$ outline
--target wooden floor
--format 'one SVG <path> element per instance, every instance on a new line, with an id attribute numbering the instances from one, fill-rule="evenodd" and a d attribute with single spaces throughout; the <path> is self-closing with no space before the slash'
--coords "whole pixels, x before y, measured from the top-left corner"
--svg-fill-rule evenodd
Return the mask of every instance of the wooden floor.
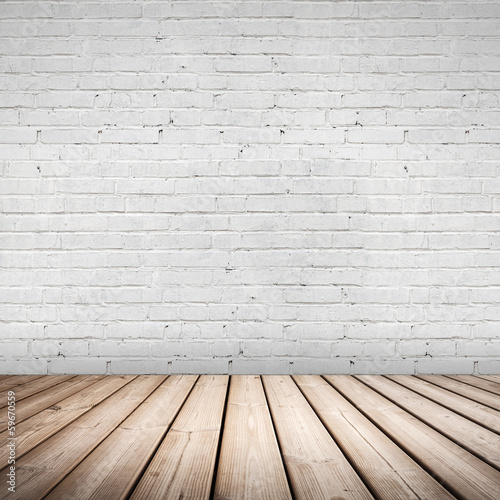
<path id="1" fill-rule="evenodd" d="M 336 499 L 500 499 L 500 376 L 224 376 L 0 376 L 1 485 L 0 498 L 19 499 L 130 499 L 134 500 L 181 499 L 331 500 Z M 8 450 L 7 398 L 10 390 L 16 395 L 16 492 L 8 492 L 6 481 Z"/>

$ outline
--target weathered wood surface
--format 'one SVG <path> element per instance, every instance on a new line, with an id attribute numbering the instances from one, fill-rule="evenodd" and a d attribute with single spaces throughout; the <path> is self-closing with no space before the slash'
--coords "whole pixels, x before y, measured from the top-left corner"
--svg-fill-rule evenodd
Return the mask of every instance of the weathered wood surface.
<path id="1" fill-rule="evenodd" d="M 223 436 L 214 495 L 214 500 L 241 500 L 254 498 L 261 500 L 288 500 L 292 499 L 278 445 L 261 380 L 259 376 L 232 376 Z"/>
<path id="2" fill-rule="evenodd" d="M 395 376 L 242 376 L 210 375 L 140 376 L 0 376 L 0 394 L 6 397 L 11 387 L 19 398 L 16 404 L 16 493 L 0 489 L 0 499 L 29 500 L 318 500 L 408 499 L 443 500 L 498 500 L 500 488 L 500 376 Z M 0 441 L 8 442 L 7 407 L 0 408 Z M 0 474 L 6 478 L 8 447 L 0 447 Z"/>

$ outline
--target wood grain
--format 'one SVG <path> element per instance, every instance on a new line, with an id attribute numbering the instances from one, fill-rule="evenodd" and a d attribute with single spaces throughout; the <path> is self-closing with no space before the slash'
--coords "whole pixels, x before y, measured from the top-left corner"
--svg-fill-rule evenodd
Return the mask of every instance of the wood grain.
<path id="1" fill-rule="evenodd" d="M 500 396 L 488 391 L 445 376 L 433 375 L 420 375 L 419 378 L 449 391 L 485 405 L 498 411 L 500 411 Z"/>
<path id="2" fill-rule="evenodd" d="M 131 497 L 132 500 L 204 500 L 209 498 L 213 479 L 216 457 L 229 377 L 225 375 L 201 376 L 138 484 Z"/>
<path id="3" fill-rule="evenodd" d="M 87 388 L 59 402 L 16 425 L 17 441 L 16 454 L 18 458 L 26 453 L 84 414 L 112 394 L 133 380 L 137 376 L 116 376 L 114 377 L 106 377 Z M 8 452 L 6 447 L 0 447 L 0 464 L 5 464 Z M 0 434 L 0 442 L 5 442 L 7 435 L 6 430 Z"/>
<path id="4" fill-rule="evenodd" d="M 477 387 L 495 394 L 500 395 L 500 384 L 477 376 L 461 375 L 446 375 L 446 377 L 472 386 Z"/>
<path id="5" fill-rule="evenodd" d="M 28 397 L 68 380 L 74 379 L 75 375 L 51 375 L 38 378 L 15 388 L 15 395 L 17 403 Z M 8 391 L 3 391 L 0 395 L 0 408 L 7 406 L 7 395 Z"/>
<path id="6" fill-rule="evenodd" d="M 165 381 L 81 463 L 45 498 L 59 500 L 70 499 L 74 500 L 93 499 L 119 500 L 128 498 L 143 472 L 196 381 L 198 376 L 171 376 Z"/>
<path id="7" fill-rule="evenodd" d="M 406 375 L 395 375 L 386 377 L 442 406 L 443 406 L 464 417 L 497 433 L 500 433 L 500 412 L 487 406 L 481 404 L 437 386 L 425 380 Z"/>
<path id="8" fill-rule="evenodd" d="M 14 377 L 14 380 L 7 380 L 3 387 L 0 386 L 0 408 L 7 406 L 7 393 L 10 391 L 14 391 L 16 395 L 16 401 L 18 401 L 45 388 L 50 387 L 63 380 L 71 377 L 69 376 L 21 376 L 17 377 Z"/>
<path id="9" fill-rule="evenodd" d="M 11 384 L 22 397 L 16 404 L 17 493 L 6 496 L 0 489 L 0 498 L 19 500 L 292 500 L 363 500 L 373 498 L 380 500 L 418 499 L 433 500 L 499 500 L 500 474 L 496 461 L 500 452 L 499 415 L 500 385 L 494 376 L 254 376 L 88 376 L 0 376 L 4 388 Z M 1 474 L 6 474 L 7 446 L 0 448 Z M 6 415 L 0 414 L 0 440 L 6 442 Z"/>
<path id="10" fill-rule="evenodd" d="M 9 389 L 13 387 L 20 386 L 26 383 L 42 377 L 44 377 L 40 375 L 20 375 L 16 376 L 6 376 L 4 379 L 0 380 L 0 391 L 4 391 Z"/>
<path id="11" fill-rule="evenodd" d="M 478 377 L 500 384 L 500 375 L 478 375 Z"/>
<path id="12" fill-rule="evenodd" d="M 299 500 L 361 499 L 369 499 L 373 497 L 340 450 L 293 381 L 290 376 L 263 376 L 264 385 L 273 420 L 281 447 L 283 457 L 295 498 Z"/>
<path id="13" fill-rule="evenodd" d="M 334 438 L 357 472 L 373 493 L 379 498 L 386 500 L 415 499 L 435 499 L 450 500 L 454 497 L 351 404 L 337 391 L 319 376 L 293 376 L 294 379 L 310 404 Z"/>
<path id="14" fill-rule="evenodd" d="M 38 393 L 32 395 L 19 402 L 16 406 L 16 420 L 17 424 L 41 411 L 82 390 L 105 377 L 101 375 L 95 375 L 93 376 L 80 376 L 72 378 L 53 387 L 48 388 Z M 7 414 L 1 411 L 0 416 L 0 432 L 4 432 L 7 427 Z"/>
<path id="15" fill-rule="evenodd" d="M 278 445 L 261 381 L 260 376 L 232 376 L 226 414 L 214 496 L 214 500 L 249 500 L 253 499 L 266 500 L 288 500 L 292 499 Z"/>
<path id="16" fill-rule="evenodd" d="M 17 461 L 17 485 L 16 492 L 9 495 L 9 499 L 16 500 L 38 500 L 46 495 L 122 422 L 125 416 L 135 409 L 164 380 L 166 376 L 139 376 L 123 387 L 94 408 L 67 426 L 52 437 L 35 448 Z"/>
<path id="17" fill-rule="evenodd" d="M 500 469 L 500 436 L 495 433 L 420 395 L 384 377 L 369 375 L 355 376 L 372 388 L 383 393 L 385 397 L 396 403 L 396 404 L 457 443 L 465 449 L 476 455 L 494 467 Z M 421 385 L 426 383 L 420 380 Z"/>
<path id="18" fill-rule="evenodd" d="M 490 500 L 498 500 L 498 494 L 500 483 L 500 472 L 427 425 L 353 377 L 328 375 L 324 377 L 327 381 L 371 420 L 401 448 L 459 499 Z"/>

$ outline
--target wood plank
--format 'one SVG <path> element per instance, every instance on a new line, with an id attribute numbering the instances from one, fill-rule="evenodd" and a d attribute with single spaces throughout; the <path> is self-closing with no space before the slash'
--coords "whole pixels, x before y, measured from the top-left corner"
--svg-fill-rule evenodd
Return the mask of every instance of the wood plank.
<path id="1" fill-rule="evenodd" d="M 32 450 L 16 462 L 17 469 L 16 473 L 17 491 L 9 495 L 9 499 L 16 500 L 38 500 L 46 495 L 97 446 L 136 408 L 160 385 L 166 376 L 139 376 L 90 411 Z"/>
<path id="2" fill-rule="evenodd" d="M 394 375 L 386 377 L 401 385 L 462 416 L 497 433 L 500 433 L 500 412 L 491 408 L 449 391 L 424 380 L 410 375 Z"/>
<path id="3" fill-rule="evenodd" d="M 320 376 L 293 376 L 293 378 L 316 413 L 339 445 L 357 472 L 376 497 L 386 500 L 414 499 L 419 500 L 423 498 L 448 500 L 455 499 L 452 495 L 423 469 Z"/>
<path id="4" fill-rule="evenodd" d="M 271 500 L 288 500 L 292 499 L 268 407 L 260 376 L 232 376 L 231 381 L 215 487 L 214 500 L 244 500 L 248 499 Z"/>
<path id="5" fill-rule="evenodd" d="M 264 376 L 263 380 L 271 413 L 281 448 L 294 496 L 298 500 L 329 500 L 333 498 L 344 499 L 369 499 L 373 497 L 340 450 L 290 376 Z"/>
<path id="6" fill-rule="evenodd" d="M 500 375 L 478 375 L 478 377 L 500 384 Z"/>
<path id="7" fill-rule="evenodd" d="M 500 386 L 498 383 L 487 380 L 477 376 L 465 375 L 446 375 L 446 377 L 457 381 L 477 387 L 495 394 L 500 395 Z"/>
<path id="8" fill-rule="evenodd" d="M 229 378 L 227 375 L 200 376 L 194 388 L 131 496 L 131 500 L 149 500 L 154 499 L 171 500 L 204 500 L 209 498 L 212 482 Z"/>
<path id="9" fill-rule="evenodd" d="M 356 377 L 407 411 L 494 467 L 500 469 L 500 436 L 444 407 L 384 377 L 371 375 L 361 375 Z"/>
<path id="10" fill-rule="evenodd" d="M 132 490 L 143 472 L 196 381 L 198 376 L 171 376 L 165 381 L 81 463 L 45 498 L 59 500 L 66 498 L 74 500 L 91 499 L 121 500 L 128 498 Z"/>
<path id="11" fill-rule="evenodd" d="M 347 399 L 353 404 L 408 454 L 459 499 L 490 500 L 498 500 L 498 494 L 500 483 L 500 472 L 396 405 L 361 382 L 350 376 L 340 376 L 331 375 L 323 377 Z"/>
<path id="12" fill-rule="evenodd" d="M 8 377 L 4 380 L 0 381 L 0 390 L 3 393 L 13 387 L 16 387 L 43 377 L 44 376 L 38 375 L 23 375 L 19 376 L 12 376 Z"/>
<path id="13" fill-rule="evenodd" d="M 87 388 L 65 399 L 16 425 L 17 444 L 16 449 L 16 457 L 20 457 L 47 439 L 101 402 L 109 396 L 133 380 L 137 376 L 106 376 L 106 377 Z M 6 447 L 0 447 L 0 464 L 5 464 L 8 452 Z M 6 430 L 0 434 L 0 442 L 6 442 L 8 436 Z"/>
<path id="14" fill-rule="evenodd" d="M 500 396 L 496 395 L 492 393 L 456 380 L 440 375 L 417 375 L 416 377 L 426 381 L 449 391 L 485 405 L 498 411 L 500 411 Z"/>
<path id="15" fill-rule="evenodd" d="M 104 375 L 94 375 L 92 376 L 78 376 L 49 388 L 24 399 L 16 405 L 16 423 L 18 424 L 24 420 L 72 395 L 105 377 Z M 0 412 L 0 432 L 7 430 L 7 416 L 6 412 Z"/>
<path id="16" fill-rule="evenodd" d="M 3 408 L 7 406 L 7 393 L 10 391 L 15 391 L 16 403 L 18 403 L 22 400 L 39 392 L 54 386 L 60 383 L 71 379 L 75 377 L 74 375 L 47 375 L 28 382 L 27 382 L 20 386 L 6 390 L 0 392 L 0 408 Z"/>

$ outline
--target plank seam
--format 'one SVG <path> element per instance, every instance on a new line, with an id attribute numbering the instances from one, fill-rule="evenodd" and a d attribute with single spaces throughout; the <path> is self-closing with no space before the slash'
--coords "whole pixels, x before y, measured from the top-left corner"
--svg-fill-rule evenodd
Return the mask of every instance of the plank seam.
<path id="1" fill-rule="evenodd" d="M 355 463 L 351 460 L 333 434 L 323 420 L 320 414 L 316 411 L 314 407 L 309 400 L 307 396 L 295 379 L 292 375 L 292 379 L 305 399 L 332 439 L 339 449 L 342 454 L 355 472 L 361 480 L 367 489 L 375 499 L 380 500 L 384 500 L 369 485 L 364 478 L 364 474 L 356 467 Z"/>
<path id="2" fill-rule="evenodd" d="M 365 383 L 356 377 L 356 379 L 360 381 L 369 388 L 373 390 L 397 406 L 398 408 L 412 416 L 419 421 L 453 443 L 477 458 L 487 465 L 497 470 L 500 470 L 500 466 L 486 460 L 475 451 L 457 440 L 454 435 L 446 435 L 439 429 L 432 424 L 427 422 L 411 411 L 403 407 L 396 401 L 385 395 L 378 390 Z M 438 405 L 444 409 L 448 410 L 460 417 L 465 418 L 442 405 Z M 420 395 L 410 389 L 408 389 L 416 395 Z M 476 423 L 467 419 L 466 419 L 473 423 Z"/>
<path id="3" fill-rule="evenodd" d="M 481 378 L 481 379 L 489 381 L 499 385 L 499 389 L 500 387 L 500 381 L 499 381 L 495 379 L 490 378 L 488 378 L 492 376 L 490 375 L 477 375 L 477 377 Z"/>
<path id="4" fill-rule="evenodd" d="M 165 375 L 165 378 L 158 384 L 154 390 L 150 392 L 132 412 L 124 417 L 121 421 L 119 421 L 113 429 L 100 441 L 87 453 L 83 455 L 75 466 L 68 471 L 61 479 L 53 484 L 44 496 L 43 498 L 45 498 L 64 480 L 92 453 L 96 450 L 98 446 L 108 438 L 135 410 L 169 377 Z M 126 384 L 119 389 L 118 390 L 122 389 L 128 385 L 134 380 L 136 380 L 138 376 L 137 376 Z M 97 408 L 104 402 L 107 398 L 91 409 Z M 76 420 L 67 425 L 69 425 L 79 419 Z M 119 391 L 115 391 L 114 394 Z M 87 414 L 88 412 L 84 413 Z"/>
<path id="5" fill-rule="evenodd" d="M 405 453 L 409 457 L 414 461 L 426 472 L 451 494 L 460 500 L 469 500 L 447 486 L 444 481 L 429 468 L 426 466 L 425 462 L 420 459 L 418 455 L 411 452 L 411 450 L 391 437 L 377 421 L 370 416 L 370 414 L 357 405 L 356 402 L 349 398 L 347 394 L 339 388 L 336 387 L 332 384 L 322 375 L 326 382 L 336 390 L 375 426 L 389 439 Z M 384 395 L 363 383 L 367 387 L 388 400 Z M 409 414 L 410 413 L 403 409 L 402 410 Z"/>
<path id="6" fill-rule="evenodd" d="M 296 496 L 292 487 L 291 479 L 289 475 L 285 460 L 284 461 L 282 447 L 277 434 L 275 423 L 272 411 L 270 406 L 266 389 L 264 382 L 263 384 L 262 376 L 259 376 L 262 386 L 266 403 L 267 408 L 269 413 L 274 434 L 278 447 L 283 467 L 287 481 L 292 500 L 296 500 Z"/>
<path id="7" fill-rule="evenodd" d="M 50 436 L 42 440 L 34 446 L 28 450 L 21 454 L 17 455 L 16 460 L 17 460 L 38 447 L 65 429 L 70 425 L 96 408 L 103 403 L 110 397 L 120 390 L 128 385 L 138 377 L 136 376 L 128 382 L 111 393 L 98 404 L 90 408 L 85 412 L 80 415 L 75 419 L 69 422 L 63 427 Z M 4 471 L 8 466 L 3 467 L 5 468 L 0 469 L 0 473 L 4 472 Z"/>
<path id="8" fill-rule="evenodd" d="M 444 389 L 452 393 L 463 397 L 468 399 L 473 402 L 481 404 L 485 406 L 490 406 L 485 403 L 483 403 L 474 399 L 470 396 L 465 395 L 460 392 L 456 389 L 445 387 L 432 379 L 428 379 L 424 378 L 417 374 L 415 377 L 426 382 L 430 383 L 439 388 Z M 486 392 L 488 392 L 493 395 L 498 395 L 494 393 L 481 388 L 477 386 L 472 385 L 465 382 L 455 380 L 444 375 L 449 381 L 455 382 L 467 388 L 471 388 Z"/>
<path id="9" fill-rule="evenodd" d="M 23 422 L 29 418 L 31 418 L 46 410 L 52 406 L 62 401 L 67 398 L 71 397 L 75 395 L 82 390 L 85 390 L 89 388 L 93 385 L 103 379 L 101 378 L 91 383 L 83 388 L 78 390 L 73 393 L 69 394 L 68 396 L 64 396 L 56 401 L 50 405 L 35 412 L 30 415 L 23 418 L 17 420 L 17 424 Z M 70 379 L 60 383 L 62 384 L 69 381 L 74 379 Z M 56 386 L 45 389 L 46 390 L 54 389 Z M 33 395 L 38 395 L 45 391 L 42 391 Z"/>
<path id="10" fill-rule="evenodd" d="M 403 407 L 396 401 L 374 389 L 377 392 L 382 395 L 395 404 L 401 409 L 412 415 L 426 425 L 430 427 L 465 450 L 474 455 L 481 460 L 491 466 L 499 470 L 500 470 L 500 465 L 498 465 L 488 462 L 474 451 L 465 445 L 456 440 L 456 438 L 448 436 L 432 424 L 425 421 L 416 414 L 409 410 Z M 419 393 L 415 390 L 387 377 L 384 374 L 383 377 L 390 381 L 395 383 L 401 387 L 410 391 L 414 394 L 422 397 L 432 403 L 436 404 L 445 410 L 447 410 L 454 414 L 458 417 L 463 418 L 472 424 L 477 425 L 490 432 L 497 434 L 499 434 L 498 432 L 484 425 L 457 411 L 424 395 Z M 369 387 L 373 389 L 369 384 L 364 384 Z"/>
<path id="11" fill-rule="evenodd" d="M 199 374 L 193 383 L 191 388 L 186 395 L 182 403 L 176 413 L 172 416 L 171 421 L 169 425 L 166 429 L 158 444 L 154 449 L 142 470 L 139 474 L 135 482 L 130 489 L 130 491 L 125 495 L 124 499 L 126 500 L 130 499 L 142 478 L 145 472 L 151 463 L 167 435 L 171 427 L 175 421 L 180 412 L 181 412 L 184 405 L 194 389 L 198 380 L 199 380 Z M 157 389 L 149 396 L 153 395 Z M 134 410 L 135 411 L 139 409 L 139 407 Z M 142 405 L 145 400 L 140 404 Z"/>
<path id="12" fill-rule="evenodd" d="M 481 401 L 474 399 L 470 396 L 461 393 L 451 388 L 444 387 L 438 383 L 433 381 L 433 379 L 422 379 L 416 374 L 416 378 L 425 382 L 427 382 L 440 389 L 445 390 L 453 394 L 464 398 L 468 400 L 472 403 L 500 412 L 500 410 L 491 405 Z M 494 433 L 500 434 L 500 432 L 493 429 L 486 427 Z M 467 417 L 472 421 L 481 425 L 485 426 L 479 422 L 477 422 Z M 473 387 L 478 390 L 483 390 L 478 387 Z M 459 414 L 463 416 L 463 414 Z"/>
<path id="13" fill-rule="evenodd" d="M 46 391 L 56 388 L 59 385 L 69 381 L 74 380 L 75 376 L 70 376 L 70 377 L 54 384 L 41 389 L 37 391 L 27 395 L 18 397 L 16 393 L 16 403 L 23 401 L 31 397 L 41 394 Z M 18 386 L 17 386 L 1 392 L 6 392 L 16 390 Z M 7 407 L 7 403 L 1 403 L 0 409 L 3 409 Z"/>
<path id="14" fill-rule="evenodd" d="M 488 389 L 484 387 L 480 387 L 480 386 L 467 381 L 459 380 L 455 379 L 451 376 L 447 375 L 443 375 L 446 377 L 454 381 L 459 381 L 464 384 L 474 388 L 479 388 L 492 394 L 496 395 L 500 395 L 500 384 L 498 384 L 499 386 L 499 392 L 496 392 L 492 390 Z M 474 376 L 486 382 L 492 382 L 493 384 L 497 384 L 496 382 L 490 381 L 481 377 L 477 376 Z"/>
<path id="15" fill-rule="evenodd" d="M 226 392 L 220 427 L 216 455 L 214 464 L 213 473 L 210 491 L 209 498 L 213 500 L 215 493 L 215 487 L 216 483 L 221 450 L 223 433 L 224 431 L 229 395 L 232 376 L 228 376 L 228 382 L 226 388 Z"/>

